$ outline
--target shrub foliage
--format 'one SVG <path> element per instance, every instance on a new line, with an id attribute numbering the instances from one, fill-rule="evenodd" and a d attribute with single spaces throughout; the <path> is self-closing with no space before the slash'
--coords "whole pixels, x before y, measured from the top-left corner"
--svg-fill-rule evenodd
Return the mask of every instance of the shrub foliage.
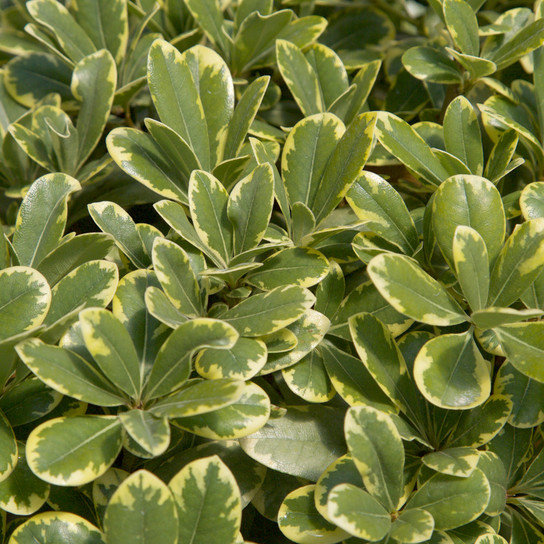
<path id="1" fill-rule="evenodd" d="M 544 4 L 512 6 L 507 0 L 352 1 L 318 0 L 2 0 L 0 39 L 0 414 L 0 542 L 7 544 L 241 544 L 245 543 L 532 544 L 544 540 L 544 200 Z"/>

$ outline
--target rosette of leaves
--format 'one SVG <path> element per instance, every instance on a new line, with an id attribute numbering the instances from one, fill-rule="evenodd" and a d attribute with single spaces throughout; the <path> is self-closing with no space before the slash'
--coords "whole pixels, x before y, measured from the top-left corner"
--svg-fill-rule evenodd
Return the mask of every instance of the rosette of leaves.
<path id="1" fill-rule="evenodd" d="M 56 0 L 37 0 L 23 4 L 20 10 L 22 16 L 14 26 L 4 32 L 0 41 L 0 49 L 17 56 L 9 62 L 4 75 L 5 83 L 12 97 L 23 104 L 30 107 L 50 93 L 59 93 L 64 102 L 84 101 L 84 108 L 93 104 L 104 107 L 107 102 L 99 95 L 93 95 L 88 99 L 80 94 L 73 81 L 73 69 L 87 57 L 92 57 L 102 50 L 108 51 L 114 64 L 114 71 L 108 66 L 106 71 L 92 68 L 86 85 L 108 83 L 108 87 L 113 86 L 111 93 L 115 93 L 115 104 L 127 111 L 130 100 L 145 86 L 146 57 L 149 47 L 160 31 L 151 21 L 157 10 L 152 8 L 147 12 L 127 0 L 97 1 L 82 0 L 72 3 L 67 7 Z M 98 124 L 101 116 L 97 116 L 94 123 Z M 91 115 L 87 122 L 94 120 Z"/>
<path id="2" fill-rule="evenodd" d="M 369 406 L 357 406 L 349 409 L 346 415 L 344 430 L 349 453 L 335 461 L 320 477 L 316 484 L 297 489 L 285 498 L 278 514 L 278 522 L 281 529 L 292 541 L 302 543 L 325 542 L 340 542 L 353 536 L 366 542 L 386 542 L 391 539 L 406 543 L 431 542 L 433 538 L 448 538 L 447 532 L 468 524 L 483 514 L 490 500 L 490 484 L 483 471 L 477 468 L 478 454 L 464 474 L 455 476 L 429 471 L 420 473 L 417 483 L 414 472 L 405 456 L 402 439 L 392 418 L 387 414 Z"/>
<path id="3" fill-rule="evenodd" d="M 490 76 L 512 65 L 540 46 L 544 40 L 544 24 L 538 14 L 536 18 L 529 8 L 516 8 L 505 11 L 493 18 L 491 24 L 480 26 L 477 16 L 483 2 L 470 2 L 463 0 L 433 0 L 430 4 L 444 25 L 446 39 L 442 38 L 408 49 L 402 57 L 403 66 L 414 77 L 427 82 L 455 86 L 462 91 L 470 88 L 477 81 Z"/>

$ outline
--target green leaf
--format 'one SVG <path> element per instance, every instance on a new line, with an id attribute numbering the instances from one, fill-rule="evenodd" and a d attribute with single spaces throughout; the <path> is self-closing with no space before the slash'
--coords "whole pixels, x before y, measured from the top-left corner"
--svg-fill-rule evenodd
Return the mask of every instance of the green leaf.
<path id="1" fill-rule="evenodd" d="M 249 381 L 242 387 L 242 393 L 237 400 L 216 410 L 196 415 L 178 418 L 175 421 L 176 426 L 202 437 L 213 440 L 219 440 L 236 439 L 251 435 L 263 427 L 267 422 L 270 416 L 270 401 L 266 393 L 259 386 Z"/>
<path id="2" fill-rule="evenodd" d="M 363 113 L 355 118 L 349 125 L 336 146 L 314 191 L 314 196 L 310 200 L 309 207 L 314 214 L 318 226 L 334 209 L 342 200 L 360 173 L 373 147 L 374 130 L 376 125 L 376 115 L 372 113 Z"/>
<path id="3" fill-rule="evenodd" d="M 142 383 L 142 368 L 133 343 L 128 332 L 119 320 L 110 311 L 99 309 L 85 309 L 80 314 L 80 323 L 85 345 L 106 377 L 122 390 L 134 399 L 138 399 L 141 391 Z"/>
<path id="4" fill-rule="evenodd" d="M 245 338 L 239 338 L 232 348 L 219 350 L 211 348 L 205 349 L 199 353 L 195 361 L 195 370 L 203 377 L 207 379 L 231 378 L 235 379 L 248 380 L 259 372 L 266 362 L 267 358 L 267 348 L 264 342 L 259 339 Z"/>
<path id="5" fill-rule="evenodd" d="M 509 396 L 513 404 L 512 412 L 509 419 L 509 424 L 516 427 L 525 428 L 537 426 L 544 421 L 544 384 L 534 380 L 523 374 L 511 363 L 505 362 L 501 366 L 497 374 L 494 386 L 495 392 Z"/>
<path id="6" fill-rule="evenodd" d="M 262 15 L 258 12 L 251 13 L 242 23 L 233 39 L 232 52 L 232 61 L 231 63 L 233 71 L 237 75 L 242 74 L 255 65 L 259 65 L 261 60 L 266 58 L 270 50 L 273 50 L 275 42 L 279 38 L 289 39 L 288 37 L 280 35 L 281 31 L 285 29 L 290 22 L 294 13 L 290 10 L 280 10 L 268 15 Z"/>
<path id="7" fill-rule="evenodd" d="M 474 81 L 480 79 L 482 79 L 495 73 L 497 70 L 496 64 L 489 60 L 476 56 L 463 54 L 449 47 L 445 47 L 445 50 L 470 74 L 470 79 Z"/>
<path id="8" fill-rule="evenodd" d="M 232 78 L 228 67 L 224 60 L 212 49 L 200 45 L 196 45 L 182 53 L 182 62 L 187 64 L 192 72 L 193 78 L 197 87 L 205 116 L 208 136 L 210 155 L 210 167 L 214 166 L 221 160 L 226 142 L 227 130 L 234 111 L 234 88 Z"/>
<path id="9" fill-rule="evenodd" d="M 120 206 L 112 202 L 104 201 L 102 202 L 95 202 L 88 205 L 89 213 L 95 222 L 103 232 L 112 235 L 116 243 L 137 268 L 146 268 L 151 262 L 135 223 L 127 212 Z"/>
<path id="10" fill-rule="evenodd" d="M 502 133 L 494 146 L 489 156 L 484 173 L 485 177 L 495 183 L 503 177 L 507 173 L 507 169 L 514 154 L 518 143 L 519 137 L 516 131 L 510 128 Z"/>
<path id="11" fill-rule="evenodd" d="M 544 312 L 538 309 L 530 309 L 518 310 L 511 308 L 489 307 L 483 310 L 479 310 L 472 313 L 471 319 L 476 326 L 482 330 L 494 328 L 504 325 L 506 325 L 540 317 Z"/>
<path id="12" fill-rule="evenodd" d="M 150 375 L 145 386 L 145 399 L 151 399 L 164 396 L 174 391 L 183 385 L 189 377 L 191 370 L 191 357 L 196 350 L 208 347 L 219 349 L 229 349 L 233 347 L 238 339 L 238 334 L 233 327 L 221 321 L 207 318 L 197 318 L 182 324 L 171 334 L 161 347 L 158 353 Z"/>
<path id="13" fill-rule="evenodd" d="M 66 512 L 42 512 L 27 520 L 16 528 L 10 538 L 10 544 L 35 544 L 37 541 L 41 544 L 56 544 L 63 541 L 68 541 L 72 544 L 105 544 L 102 533 L 93 525 L 85 519 L 77 515 Z"/>
<path id="14" fill-rule="evenodd" d="M 489 267 L 489 259 L 487 251 L 487 247 L 484 240 L 478 231 L 469 226 L 459 225 L 454 232 L 452 251 L 452 256 L 458 280 L 464 295 L 468 303 L 472 310 L 480 310 L 486 306 L 488 297 L 490 276 Z"/>
<path id="15" fill-rule="evenodd" d="M 373 497 L 362 489 L 348 483 L 344 483 L 334 487 L 329 494 L 327 502 L 327 511 L 331 521 L 349 533 L 359 538 L 371 541 L 378 541 L 385 537 L 391 527 L 390 513 Z"/>
<path id="16" fill-rule="evenodd" d="M 543 332 L 544 322 L 540 321 L 538 322 L 524 323 L 519 323 L 501 326 L 494 330 L 509 361 L 519 372 L 539 382 L 544 382 L 544 374 L 542 366 L 542 354 L 544 350 L 544 339 Z"/>
<path id="17" fill-rule="evenodd" d="M 489 502 L 484 513 L 490 516 L 496 516 L 501 514 L 505 509 L 507 497 L 507 474 L 503 461 L 497 454 L 490 451 L 480 451 L 479 454 L 478 468 L 483 471 L 490 484 L 491 493 Z"/>
<path id="18" fill-rule="evenodd" d="M 78 169 L 83 165 L 100 140 L 108 119 L 113 102 L 117 81 L 117 72 L 114 59 L 107 50 L 102 50 L 92 55 L 87 56 L 76 65 L 73 75 L 71 88 L 73 96 L 81 102 L 76 126 L 78 137 Z"/>
<path id="19" fill-rule="evenodd" d="M 544 42 L 544 19 L 539 19 L 523 27 L 513 36 L 506 39 L 500 47 L 491 53 L 489 60 L 493 61 L 497 66 L 497 70 L 502 70 L 537 48 Z"/>
<path id="20" fill-rule="evenodd" d="M 47 499 L 49 494 L 50 486 L 32 473 L 26 462 L 23 443 L 18 443 L 18 452 L 19 455 L 15 469 L 11 473 L 8 478 L 0 482 L 0 507 L 11 514 L 27 516 L 36 512 L 43 506 Z"/>
<path id="21" fill-rule="evenodd" d="M 469 3 L 464 0 L 444 0 L 443 5 L 444 18 L 449 32 L 456 46 L 465 54 L 473 56 L 478 56 L 480 48 L 478 29 L 478 24 L 475 12 Z"/>
<path id="22" fill-rule="evenodd" d="M 228 125 L 225 140 L 225 146 L 223 154 L 223 160 L 237 157 L 241 149 L 249 129 L 253 122 L 261 104 L 270 80 L 269 76 L 261 76 L 252 81 L 247 87 L 238 102 Z"/>
<path id="23" fill-rule="evenodd" d="M 120 484 L 112 496 L 107 507 L 104 520 L 104 527 L 105 535 L 109 544 L 120 544 L 128 539 L 135 544 L 169 544 L 176 542 L 178 531 L 178 522 L 175 501 L 168 486 L 153 474 L 144 470 L 138 470 L 132 474 Z"/>
<path id="24" fill-rule="evenodd" d="M 305 117 L 325 111 L 325 105 L 321 94 L 317 75 L 312 66 L 298 47 L 292 43 L 284 40 L 276 40 L 276 54 L 278 67 L 283 78 L 286 84 L 303 113 Z"/>
<path id="25" fill-rule="evenodd" d="M 520 196 L 519 202 L 522 214 L 526 221 L 537 218 L 544 217 L 544 182 L 532 182 L 525 186 Z"/>
<path id="26" fill-rule="evenodd" d="M 507 307 L 518 299 L 538 276 L 544 263 L 544 220 L 540 218 L 528 221 L 516 227 L 511 235 L 507 240 L 499 255 L 491 273 L 490 288 L 487 306 L 498 306 Z"/>
<path id="27" fill-rule="evenodd" d="M 188 203 L 187 191 L 189 174 L 183 171 L 188 167 L 199 168 L 200 166 L 192 151 L 179 135 L 173 131 L 178 144 L 176 155 L 165 153 L 163 147 L 155 140 L 147 134 L 132 128 L 116 128 L 109 133 L 106 140 L 108 150 L 112 158 L 120 168 L 140 183 L 164 197 L 176 200 L 183 203 Z M 181 172 L 177 166 L 180 161 L 183 165 Z"/>
<path id="28" fill-rule="evenodd" d="M 270 290 L 288 284 L 293 284 L 303 287 L 310 287 L 321 281 L 328 274 L 329 261 L 318 251 L 310 248 L 300 248 L 296 247 L 281 250 L 277 252 L 263 262 L 263 266 L 247 275 L 247 282 L 263 290 Z"/>
<path id="29" fill-rule="evenodd" d="M 447 151 L 460 159 L 464 164 L 468 166 L 472 174 L 482 176 L 483 168 L 483 153 L 481 135 L 477 116 L 470 102 L 464 96 L 458 96 L 449 104 L 444 117 L 444 138 Z M 446 0 L 448 4 L 453 4 L 466 5 L 465 0 Z"/>
<path id="30" fill-rule="evenodd" d="M 13 238 L 13 247 L 21 265 L 35 267 L 52 250 L 58 245 L 62 237 L 66 223 L 68 195 L 81 188 L 79 182 L 66 174 L 57 173 L 44 175 L 33 183 L 20 206 Z"/>
<path id="31" fill-rule="evenodd" d="M 239 181 L 231 191 L 227 206 L 227 216 L 233 228 L 233 249 L 235 255 L 256 247 L 262 239 L 266 231 L 272 212 L 274 200 L 274 178 L 271 166 L 267 163 L 255 167 L 250 174 Z"/>
<path id="32" fill-rule="evenodd" d="M 324 341 L 320 347 L 325 367 L 328 375 L 336 392 L 351 406 L 364 404 L 386 412 L 394 411 L 394 407 L 386 394 L 381 389 L 360 359 L 340 350 L 328 341 Z"/>
<path id="33" fill-rule="evenodd" d="M 202 168 L 207 169 L 211 167 L 210 156 L 210 147 L 206 120 L 203 105 L 199 95 L 199 91 L 189 64 L 175 48 L 164 40 L 156 40 L 152 45 L 149 52 L 148 69 L 148 81 L 152 99 L 161 120 L 167 123 L 191 148 L 198 158 Z"/>
<path id="34" fill-rule="evenodd" d="M 83 305 L 86 306 L 105 307 L 111 302 L 118 283 L 118 269 L 115 264 L 104 260 L 90 261 L 77 267 L 58 282 L 52 289 L 52 299 L 50 309 L 44 322 L 48 326 L 54 323 Z"/>
<path id="35" fill-rule="evenodd" d="M 368 272 L 372 280 L 382 296 L 398 311 L 418 321 L 434 325 L 445 326 L 461 323 L 468 319 L 458 304 L 438 281 L 427 274 L 409 257 L 393 254 L 382 254 L 373 258 L 368 267 Z"/>
<path id="36" fill-rule="evenodd" d="M 297 123 L 289 133 L 284 146 L 282 157 L 282 177 L 290 203 L 302 202 L 312 210 L 312 204 L 329 161 L 338 143 L 345 132 L 345 128 L 342 122 L 335 116 L 329 113 L 322 113 L 308 117 Z"/>
<path id="37" fill-rule="evenodd" d="M 448 440 L 448 446 L 453 447 L 458 447 L 462 446 L 471 447 L 479 447 L 489 442 L 503 428 L 507 421 L 512 409 L 512 403 L 509 398 L 503 395 L 493 394 L 489 398 L 484 404 L 473 409 L 462 412 L 458 420 L 457 426 Z"/>
<path id="38" fill-rule="evenodd" d="M 318 512 L 314 504 L 314 485 L 307 485 L 299 488 L 287 495 L 281 505 L 278 514 L 278 525 L 283 534 L 292 541 L 302 544 L 333 544 L 351 535 L 325 520 Z"/>
<path id="39" fill-rule="evenodd" d="M 60 244 L 43 259 L 36 268 L 41 272 L 51 286 L 55 285 L 66 275 L 79 266 L 90 261 L 104 259 L 114 245 L 113 239 L 108 235 L 101 233 L 86 233 L 70 238 L 65 238 L 61 240 Z"/>
<path id="40" fill-rule="evenodd" d="M 402 512 L 399 516 L 393 523 L 390 533 L 391 537 L 402 543 L 412 544 L 423 542 L 430 542 L 434 531 L 434 519 L 430 513 L 426 510 L 420 509 L 410 509 Z"/>
<path id="41" fill-rule="evenodd" d="M 242 335 L 252 337 L 268 334 L 287 326 L 298 319 L 312 306 L 315 301 L 314 295 L 306 289 L 293 285 L 278 287 L 265 293 L 254 295 L 236 305 L 221 316 L 222 320 L 233 326 Z"/>
<path id="42" fill-rule="evenodd" d="M 354 462 L 362 477 L 366 490 L 386 508 L 388 512 L 398 509 L 403 489 L 404 450 L 401 438 L 394 423 L 387 414 L 368 406 L 354 406 L 349 408 L 346 416 L 344 428 L 347 444 Z"/>
<path id="43" fill-rule="evenodd" d="M 223 29 L 225 22 L 221 10 L 220 3 L 216 0 L 186 0 L 185 4 L 193 17 L 209 39 L 220 48 L 224 54 L 228 54 L 230 49 L 229 45 L 229 41 L 224 33 Z"/>
<path id="44" fill-rule="evenodd" d="M 313 350 L 323 339 L 329 328 L 330 322 L 324 315 L 311 309 L 305 311 L 304 315 L 287 326 L 287 330 L 294 334 L 297 339 L 297 343 L 295 347 L 289 351 L 277 353 L 269 353 L 267 362 L 260 372 L 261 375 L 266 374 L 289 367 L 299 361 Z"/>
<path id="45" fill-rule="evenodd" d="M 445 409 L 456 410 L 473 408 L 485 402 L 489 396 L 491 388 L 490 368 L 488 363 L 481 354 L 472 336 L 472 331 L 460 334 L 444 334 L 428 341 L 417 355 L 414 365 L 414 379 L 421 393 L 430 403 Z"/>
<path id="46" fill-rule="evenodd" d="M 244 388 L 244 382 L 227 378 L 216 380 L 202 380 L 196 379 L 186 382 L 180 390 L 158 400 L 149 411 L 153 414 L 160 417 L 177 418 L 198 415 L 213 411 L 233 403 L 240 398 Z"/>
<path id="47" fill-rule="evenodd" d="M 470 448 L 447 448 L 439 451 L 428 453 L 421 458 L 424 465 L 442 474 L 446 474 L 459 477 L 466 477 L 470 476 L 478 464 L 479 460 L 479 453 L 476 449 Z"/>
<path id="48" fill-rule="evenodd" d="M 404 252 L 410 254 L 414 254 L 419 244 L 419 237 L 412 218 L 401 197 L 393 187 L 379 175 L 363 171 L 352 186 L 347 195 L 347 200 L 353 210 L 370 230 L 401 247 Z"/>
<path id="49" fill-rule="evenodd" d="M 31 16 L 38 22 L 47 28 L 55 37 L 70 60 L 76 63 L 96 51 L 94 44 L 86 33 L 64 6 L 55 0 L 33 0 L 25 4 Z"/>
<path id="50" fill-rule="evenodd" d="M 39 326 L 45 319 L 51 303 L 51 291 L 44 277 L 37 271 L 27 267 L 16 266 L 0 270 L 0 343 L 7 341 L 11 337 Z"/>
<path id="51" fill-rule="evenodd" d="M 196 276 L 191 266 L 188 255 L 179 245 L 164 238 L 157 238 L 153 244 L 152 259 L 155 272 L 168 299 L 180 313 L 188 317 L 200 317 L 203 312 L 201 290 Z"/>
<path id="52" fill-rule="evenodd" d="M 290 406 L 286 414 L 278 419 L 270 419 L 267 424 L 254 434 L 240 439 L 240 444 L 246 453 L 254 459 L 272 469 L 285 473 L 306 478 L 312 481 L 316 481 L 325 468 L 346 451 L 342 428 L 343 412 L 322 405 Z"/>
<path id="53" fill-rule="evenodd" d="M 236 481 L 230 470 L 216 455 L 193 461 L 180 470 L 169 482 L 169 487 L 175 499 L 179 524 L 178 536 L 179 542 L 191 542 L 195 544 L 205 544 L 234 542 L 240 528 L 242 512 L 240 494 Z"/>
<path id="54" fill-rule="evenodd" d="M 427 46 L 417 46 L 409 49 L 402 55 L 402 62 L 405 68 L 413 77 L 427 82 L 445 84 L 459 84 L 462 79 L 462 75 L 459 69 L 453 60 L 442 50 Z"/>
<path id="55" fill-rule="evenodd" d="M 36 378 L 28 378 L 8 389 L 3 395 L 0 401 L 0 406 L 9 422 L 13 426 L 23 425 L 34 421 L 51 412 L 62 401 L 62 395 L 53 390 Z"/>
<path id="56" fill-rule="evenodd" d="M 26 446 L 27 461 L 32 471 L 41 479 L 54 485 L 75 486 L 91 482 L 105 472 L 112 465 L 121 449 L 122 441 L 122 425 L 115 416 L 86 416 L 62 417 L 50 420 L 35 428 L 28 438 Z"/>
<path id="57" fill-rule="evenodd" d="M 162 455 L 166 450 L 170 443 L 170 427 L 166 418 L 157 418 L 143 410 L 135 409 L 119 413 L 119 417 L 127 434 L 141 447 L 154 456 Z"/>
<path id="58" fill-rule="evenodd" d="M 98 2 L 94 0 L 79 0 L 73 6 L 76 20 L 82 27 L 93 42 L 97 50 L 104 49 L 109 50 L 118 65 L 123 61 L 126 51 L 129 34 L 127 7 L 125 0 L 99 0 Z"/>
<path id="59" fill-rule="evenodd" d="M 439 186 L 449 175 L 423 138 L 407 123 L 393 114 L 382 112 L 377 116 L 376 129 L 376 134 L 381 144 L 402 163 L 419 175 L 429 184 L 434 187 Z"/>
<path id="60" fill-rule="evenodd" d="M 328 376 L 321 350 L 314 349 L 295 364 L 287 368 L 282 370 L 282 375 L 288 387 L 298 396 L 309 402 L 327 402 L 333 398 L 336 392 Z"/>
<path id="61" fill-rule="evenodd" d="M 432 220 L 436 239 L 444 256 L 449 263 L 453 263 L 453 241 L 456 228 L 461 225 L 471 227 L 481 235 L 485 243 L 491 262 L 494 262 L 503 245 L 505 229 L 505 215 L 500 193 L 493 184 L 484 178 L 476 176 L 457 175 L 449 178 L 439 187 L 434 196 L 432 208 Z M 451 206 L 454 201 L 456 206 Z"/>
<path id="62" fill-rule="evenodd" d="M 72 74 L 72 69 L 56 56 L 40 52 L 16 57 L 6 64 L 4 70 L 4 84 L 7 90 L 20 102 L 29 108 L 37 105 L 39 101 L 51 93 L 57 93 L 65 100 L 72 99 L 70 86 Z"/>
<path id="63" fill-rule="evenodd" d="M 151 288 L 156 289 L 158 282 L 154 273 L 148 270 L 139 269 L 125 275 L 119 283 L 112 304 L 113 315 L 121 322 L 130 335 L 138 356 L 144 378 L 147 378 L 159 350 L 171 332 L 158 320 L 153 317 L 147 310 L 145 296 L 146 291 Z"/>
<path id="64" fill-rule="evenodd" d="M 490 495 L 490 488 L 489 483 L 481 470 L 475 469 L 469 477 L 462 478 L 441 474 L 436 474 L 429 479 L 419 488 L 406 505 L 406 509 L 422 508 L 428 511 L 434 517 L 436 529 L 448 530 L 464 525 L 477 518 L 485 509 L 488 503 Z"/>
<path id="65" fill-rule="evenodd" d="M 1 440 L 0 445 L 0 482 L 8 478 L 16 466 L 18 458 L 18 448 L 13 429 L 3 412 L 0 409 L 0 436 Z"/>
<path id="66" fill-rule="evenodd" d="M 192 173 L 189 183 L 189 202 L 194 228 L 202 242 L 221 264 L 227 264 L 232 254 L 233 240 L 233 229 L 227 215 L 228 194 L 218 179 L 206 172 L 197 170 Z"/>
<path id="67" fill-rule="evenodd" d="M 74 352 L 64 348 L 45 344 L 39 339 L 33 338 L 20 343 L 16 348 L 17 352 L 27 367 L 46 384 L 65 395 L 100 406 L 117 406 L 125 403 L 126 399 L 96 367 Z"/>
<path id="68" fill-rule="evenodd" d="M 418 403 L 417 399 L 419 395 L 409 374 L 404 358 L 392 336 L 383 323 L 373 315 L 366 313 L 361 313 L 349 318 L 349 326 L 352 338 L 358 355 L 368 371 L 383 391 L 399 409 L 406 413 L 414 424 L 418 424 L 420 417 L 417 409 Z"/>

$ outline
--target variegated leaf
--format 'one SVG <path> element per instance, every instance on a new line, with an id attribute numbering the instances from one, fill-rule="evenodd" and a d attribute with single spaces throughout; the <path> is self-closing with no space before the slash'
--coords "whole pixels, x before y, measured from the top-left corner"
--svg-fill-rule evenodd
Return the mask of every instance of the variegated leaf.
<path id="1" fill-rule="evenodd" d="M 39 539 L 40 544 L 56 544 L 63 541 L 68 541 L 72 544 L 106 544 L 103 535 L 98 528 L 85 519 L 77 515 L 66 512 L 43 512 L 25 521 L 25 522 L 17 527 L 10 537 L 10 544 L 36 544 L 36 535 L 39 535 Z"/>
<path id="2" fill-rule="evenodd" d="M 13 237 L 13 247 L 17 255 L 20 265 L 36 267 L 44 257 L 58 245 L 63 235 L 67 216 L 67 200 L 69 195 L 82 187 L 77 180 L 63 173 L 56 173 L 42 176 L 32 184 L 21 204 L 18 214 Z"/>
<path id="3" fill-rule="evenodd" d="M 204 350 L 199 353 L 195 361 L 195 370 L 203 377 L 209 379 L 230 378 L 248 380 L 259 372 L 266 362 L 268 353 L 266 344 L 261 339 L 243 338 L 238 339 L 234 346 L 229 349 L 217 349 L 209 348 Z"/>
<path id="4" fill-rule="evenodd" d="M 203 312 L 201 290 L 196 276 L 191 266 L 188 255 L 180 246 L 164 238 L 157 238 L 153 244 L 152 257 L 154 269 L 164 291 L 170 301 L 180 313 L 188 317 L 200 317 Z"/>
<path id="5" fill-rule="evenodd" d="M 87 309 L 80 312 L 80 323 L 85 345 L 106 377 L 131 397 L 135 399 L 139 398 L 141 392 L 143 376 L 143 369 L 131 338 L 128 332 L 119 320 L 109 311 L 98 309 Z"/>
<path id="6" fill-rule="evenodd" d="M 162 455 L 166 450 L 170 443 L 170 427 L 166 418 L 159 418 L 155 417 L 146 411 L 137 409 L 133 409 L 126 412 L 120 412 L 119 417 L 127 434 L 140 446 L 154 456 Z"/>
<path id="7" fill-rule="evenodd" d="M 383 297 L 398 311 L 418 321 L 434 325 L 445 326 L 461 323 L 468 319 L 459 305 L 440 283 L 425 272 L 411 259 L 405 256 L 392 254 L 382 254 L 373 258 L 368 267 L 368 273 Z"/>
<path id="8" fill-rule="evenodd" d="M 13 429 L 10 424 L 4 413 L 0 409 L 0 435 L 1 439 L 0 446 L 0 482 L 6 479 L 12 472 L 17 464 L 18 454 L 18 448 Z"/>
<path id="9" fill-rule="evenodd" d="M 24 363 L 43 382 L 58 392 L 80 400 L 101 406 L 117 406 L 125 403 L 127 399 L 95 366 L 76 353 L 65 348 L 44 344 L 41 340 L 34 338 L 23 341 L 16 348 L 17 352 Z"/>
<path id="10" fill-rule="evenodd" d="M 307 288 L 319 283 L 327 274 L 329 269 L 329 262 L 322 253 L 314 249 L 297 247 L 280 250 L 270 257 L 263 261 L 263 266 L 247 275 L 247 282 L 263 290 L 270 290 L 280 286 L 289 284 Z"/>
<path id="11" fill-rule="evenodd" d="M 318 513 L 314 504 L 314 485 L 308 485 L 297 489 L 286 496 L 280 507 L 278 514 L 278 525 L 283 534 L 292 541 L 301 544 L 334 544 L 350 535 L 325 519 Z"/>
<path id="12" fill-rule="evenodd" d="M 476 449 L 470 448 L 460 448 L 447 448 L 440 451 L 432 452 L 427 454 L 422 457 L 422 462 L 428 467 L 440 473 L 460 477 L 469 477 L 478 464 L 479 460 L 479 453 Z"/>
<path id="13" fill-rule="evenodd" d="M 331 521 L 352 535 L 368 541 L 378 541 L 385 537 L 391 528 L 391 521 L 389 512 L 371 495 L 362 489 L 351 484 L 345 483 L 335 486 L 329 494 L 327 502 L 327 512 Z"/>
<path id="14" fill-rule="evenodd" d="M 50 307 L 51 299 L 51 290 L 44 277 L 37 271 L 28 267 L 16 266 L 0 270 L 0 343 L 9 341 L 9 338 L 39 326 L 44 320 Z"/>
<path id="15" fill-rule="evenodd" d="M 128 539 L 135 544 L 170 544 L 177 541 L 178 523 L 175 501 L 168 486 L 153 474 L 144 470 L 139 470 L 132 474 L 120 484 L 112 496 L 107 507 L 104 520 L 104 530 L 108 544 L 120 544 Z"/>
<path id="16" fill-rule="evenodd" d="M 231 403 L 214 411 L 176 419 L 175 424 L 181 428 L 197 435 L 214 440 L 238 439 L 255 433 L 267 423 L 270 415 L 270 401 L 266 393 L 257 385 L 248 381 L 242 388 L 242 392 L 238 399 Z"/>
<path id="17" fill-rule="evenodd" d="M 28 464 L 33 472 L 41 479 L 54 485 L 69 486 L 82 485 L 92 481 L 105 472 L 114 462 L 121 448 L 123 431 L 121 423 L 115 416 L 87 416 L 63 417 L 50 420 L 35 428 L 27 439 L 26 454 Z"/>
<path id="18" fill-rule="evenodd" d="M 393 522 L 390 533 L 391 537 L 400 542 L 408 544 L 414 544 L 422 542 L 431 542 L 431 538 L 434 532 L 434 526 L 435 524 L 433 516 L 426 510 L 422 509 L 412 509 L 401 512 L 397 519 Z"/>
<path id="19" fill-rule="evenodd" d="M 477 518 L 486 509 L 490 495 L 490 485 L 482 470 L 475 469 L 469 477 L 463 478 L 441 474 L 434 475 L 421 486 L 411 498 L 406 506 L 407 510 L 415 508 L 425 509 L 434 517 L 436 529 L 448 530 L 464 525 Z"/>
<path id="20" fill-rule="evenodd" d="M 189 377 L 191 370 L 191 357 L 196 350 L 208 347 L 219 349 L 231 349 L 238 339 L 238 334 L 233 327 L 221 321 L 208 318 L 197 318 L 180 325 L 176 329 L 163 344 L 158 353 L 151 372 L 145 385 L 144 396 L 147 400 L 164 396 L 174 391 L 183 385 Z"/>
<path id="21" fill-rule="evenodd" d="M 414 363 L 414 379 L 422 395 L 431 403 L 442 408 L 453 410 L 473 408 L 480 405 L 488 399 L 491 389 L 490 365 L 482 356 L 472 336 L 472 331 L 460 334 L 443 334 L 428 341 L 419 352 Z"/>
<path id="22" fill-rule="evenodd" d="M 25 447 L 23 443 L 18 443 L 18 457 L 17 464 L 14 469 L 7 478 L 0 482 L 0 508 L 5 511 L 15 515 L 23 516 L 27 516 L 36 512 L 43 506 L 49 495 L 50 488 L 49 484 L 40 479 L 32 473 L 26 462 L 25 455 Z"/>
<path id="23" fill-rule="evenodd" d="M 94 202 L 88 206 L 89 212 L 92 218 L 102 231 L 113 236 L 116 243 L 124 254 L 130 259 L 137 268 L 145 268 L 151 264 L 151 259 L 147 253 L 141 236 L 136 225 L 128 213 L 120 206 L 112 202 L 105 201 L 101 202 Z"/>
<path id="24" fill-rule="evenodd" d="M 244 389 L 244 382 L 228 378 L 214 380 L 205 380 L 195 379 L 187 382 L 177 391 L 168 396 L 159 399 L 149 410 L 155 416 L 172 418 L 187 417 L 214 411 L 231 404 L 239 399 Z"/>
<path id="25" fill-rule="evenodd" d="M 344 428 L 347 444 L 353 460 L 362 477 L 366 490 L 386 508 L 388 512 L 398 509 L 403 489 L 404 450 L 401 438 L 394 423 L 387 414 L 368 406 L 357 406 L 349 408 L 346 416 Z"/>
<path id="26" fill-rule="evenodd" d="M 233 238 L 233 247 L 235 256 L 257 246 L 265 234 L 272 212 L 274 198 L 274 181 L 272 167 L 266 163 L 256 167 L 250 174 L 239 181 L 231 191 L 227 206 L 227 216 L 234 229 Z"/>
<path id="27" fill-rule="evenodd" d="M 262 294 L 253 295 L 232 308 L 222 315 L 221 319 L 231 325 L 242 335 L 250 337 L 260 336 L 274 332 L 289 325 L 298 319 L 313 305 L 315 298 L 311 292 L 304 288 L 293 285 L 278 287 Z"/>
<path id="28" fill-rule="evenodd" d="M 178 542 L 190 541 L 194 544 L 221 544 L 229 542 L 234 542 L 240 528 L 242 511 L 240 493 L 234 477 L 226 465 L 216 455 L 195 460 L 187 465 L 170 480 L 169 487 L 175 499 L 179 523 L 178 536 Z"/>

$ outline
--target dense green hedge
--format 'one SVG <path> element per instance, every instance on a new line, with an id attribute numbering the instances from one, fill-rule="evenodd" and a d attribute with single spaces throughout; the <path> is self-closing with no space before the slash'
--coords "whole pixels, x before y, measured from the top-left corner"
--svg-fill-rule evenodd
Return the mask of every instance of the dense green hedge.
<path id="1" fill-rule="evenodd" d="M 319 544 L 378 542 L 385 544 L 537 544 L 544 539 L 544 183 L 544 7 L 489 0 L 370 1 L 316 0 L 2 0 L 0 43 L 0 323 L 0 544 Z"/>

